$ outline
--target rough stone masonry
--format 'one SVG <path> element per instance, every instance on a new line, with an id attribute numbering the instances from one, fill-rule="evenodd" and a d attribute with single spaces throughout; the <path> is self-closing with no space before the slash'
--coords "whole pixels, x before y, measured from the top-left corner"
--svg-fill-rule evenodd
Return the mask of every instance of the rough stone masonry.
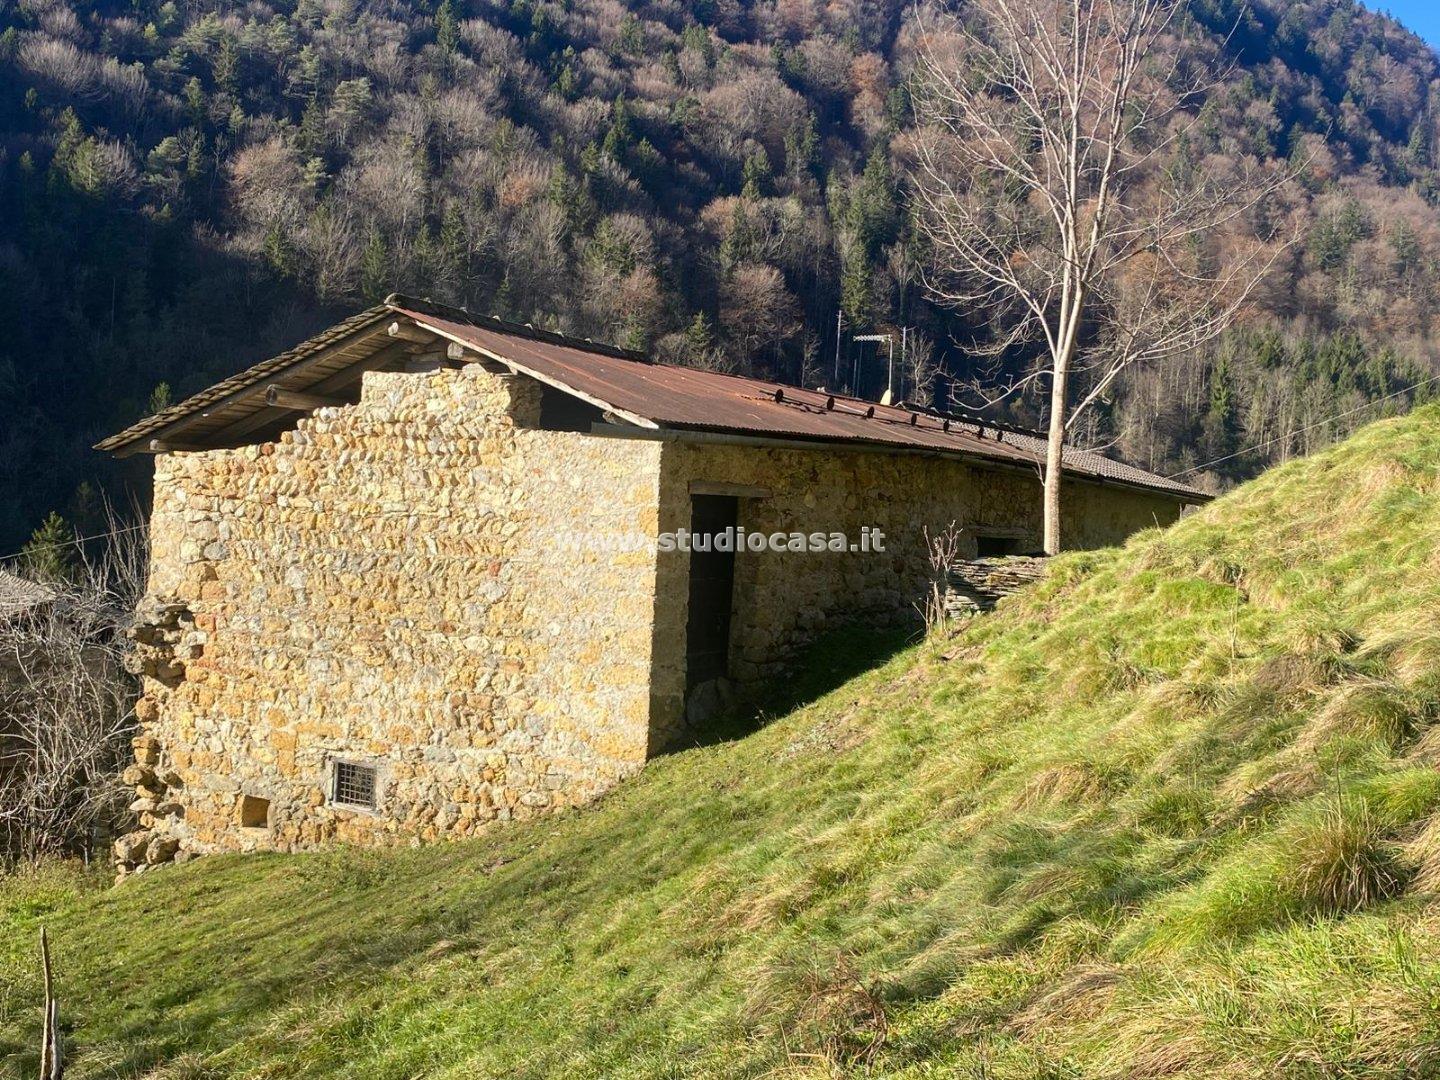
<path id="1" fill-rule="evenodd" d="M 431 840 L 588 802 L 686 737 L 687 554 L 599 542 L 583 550 L 553 542 L 559 534 L 646 538 L 687 525 L 695 491 L 736 492 L 741 526 L 751 530 L 883 530 L 888 540 L 883 554 L 743 553 L 736 560 L 730 647 L 732 677 L 742 685 L 775 674 L 799 644 L 841 621 L 908 619 L 931 574 L 923 532 L 959 523 L 971 539 L 996 534 L 1033 547 L 1039 531 L 1036 475 L 929 455 L 548 431 L 541 422 L 542 384 L 470 364 L 427 372 L 367 372 L 357 404 L 319 409 L 271 442 L 157 456 L 149 595 L 138 637 L 143 679 L 132 781 L 141 828 L 116 845 L 122 872 L 209 851 Z M 1105 544 L 1179 515 L 1174 497 L 1075 481 L 1066 498 L 1068 534 L 1078 547 Z M 359 765 L 374 779 L 373 807 L 336 802 L 336 770 Z"/>

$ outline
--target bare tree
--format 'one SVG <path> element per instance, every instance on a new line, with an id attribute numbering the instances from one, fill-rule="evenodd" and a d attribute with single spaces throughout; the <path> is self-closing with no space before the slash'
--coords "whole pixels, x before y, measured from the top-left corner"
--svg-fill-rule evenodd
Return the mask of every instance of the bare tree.
<path id="1" fill-rule="evenodd" d="M 1175 34 L 1185 6 L 1178 0 L 971 0 L 962 16 L 922 17 L 917 47 L 915 200 L 920 228 L 932 251 L 925 284 L 938 302 L 985 315 L 995 332 L 986 346 L 995 358 L 1038 342 L 1043 360 L 1002 390 L 1011 394 L 1042 378 L 1049 378 L 1048 444 L 1044 470 L 1044 547 L 1050 554 L 1059 551 L 1062 459 L 1069 424 L 1104 396 L 1124 370 L 1189 351 L 1221 334 L 1245 307 L 1252 291 L 1294 239 L 1242 242 L 1234 226 L 1287 178 L 1254 162 L 1225 170 L 1190 160 L 1187 138 L 1198 104 L 1217 76 Z"/>
<path id="2" fill-rule="evenodd" d="M 902 383 L 906 388 L 906 396 L 921 405 L 928 406 L 933 402 L 936 382 L 940 373 L 940 361 L 935 352 L 934 343 L 930 335 L 918 329 L 911 329 L 906 332 L 903 354 Z"/>
<path id="3" fill-rule="evenodd" d="M 128 756 L 134 689 L 124 664 L 130 647 L 126 635 L 144 580 L 144 535 L 134 529 L 115 530 L 114 541 L 99 558 L 79 558 L 74 569 L 63 578 L 31 583 L 26 604 L 0 612 L 0 856 L 33 859 L 90 849 L 96 829 L 124 807 L 121 770 Z"/>

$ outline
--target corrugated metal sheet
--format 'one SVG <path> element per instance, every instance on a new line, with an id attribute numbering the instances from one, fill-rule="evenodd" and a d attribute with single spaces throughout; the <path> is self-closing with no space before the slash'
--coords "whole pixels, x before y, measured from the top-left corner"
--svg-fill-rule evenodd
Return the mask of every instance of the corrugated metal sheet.
<path id="1" fill-rule="evenodd" d="M 347 364 L 360 364 L 394 342 L 381 331 L 384 323 L 398 316 L 410 319 L 471 349 L 577 394 L 625 417 L 664 429 L 726 433 L 955 454 L 1014 465 L 1037 465 L 1044 459 L 1044 438 L 967 419 L 950 418 L 723 373 L 652 363 L 639 354 L 400 297 L 390 297 L 386 303 L 360 313 L 279 356 L 263 362 L 99 443 L 97 449 L 125 452 L 160 435 L 203 442 L 238 424 L 251 423 L 264 408 L 263 388 L 274 381 L 298 391 L 335 376 Z M 1200 502 L 1207 497 L 1193 488 L 1092 452 L 1066 449 L 1065 469 L 1078 476 L 1137 486 Z M 324 363 L 314 361 L 324 350 Z"/>
<path id="2" fill-rule="evenodd" d="M 523 338 L 485 324 L 444 318 L 422 308 L 398 310 L 454 340 L 602 402 L 616 410 L 646 419 L 660 427 L 825 441 L 866 443 L 907 449 L 956 453 L 1015 464 L 1038 465 L 1044 459 L 1045 439 L 966 420 L 947 419 L 849 397 L 836 396 L 723 373 L 649 363 L 617 355 L 602 355 L 577 344 Z M 1065 468 L 1073 473 L 1200 499 L 1206 498 L 1192 488 L 1098 454 L 1071 448 L 1064 453 Z"/>

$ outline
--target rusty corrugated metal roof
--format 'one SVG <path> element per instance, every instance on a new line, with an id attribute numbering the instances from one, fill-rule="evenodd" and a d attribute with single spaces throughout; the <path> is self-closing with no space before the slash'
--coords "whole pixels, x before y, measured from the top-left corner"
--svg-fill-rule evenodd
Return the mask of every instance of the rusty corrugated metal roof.
<path id="1" fill-rule="evenodd" d="M 637 353 L 393 295 L 386 303 L 360 313 L 278 356 L 246 370 L 99 443 L 97 449 L 124 452 L 159 435 L 222 437 L 227 426 L 263 420 L 263 389 L 273 382 L 301 391 L 324 378 L 335 380 L 337 364 L 362 362 L 393 342 L 381 330 L 382 324 L 397 317 L 411 320 L 473 350 L 583 398 L 634 423 L 651 428 L 726 433 L 951 454 L 1014 465 L 1037 465 L 1044 459 L 1044 437 L 968 418 L 948 417 L 719 372 L 652 363 Z M 1074 476 L 1144 488 L 1197 502 L 1209 498 L 1194 488 L 1092 452 L 1067 447 L 1064 468 Z"/>
<path id="2" fill-rule="evenodd" d="M 432 309 L 399 307 L 400 311 L 447 337 L 604 404 L 623 415 L 648 420 L 658 427 L 876 445 L 961 454 L 1014 464 L 1037 465 L 1044 460 L 1045 438 L 969 419 L 956 419 L 724 373 L 651 363 L 622 355 L 601 355 L 578 343 L 521 338 L 479 320 L 458 321 L 436 315 Z M 1190 487 L 1093 452 L 1066 448 L 1064 467 L 1073 474 L 1139 486 L 1198 500 L 1209 498 Z"/>

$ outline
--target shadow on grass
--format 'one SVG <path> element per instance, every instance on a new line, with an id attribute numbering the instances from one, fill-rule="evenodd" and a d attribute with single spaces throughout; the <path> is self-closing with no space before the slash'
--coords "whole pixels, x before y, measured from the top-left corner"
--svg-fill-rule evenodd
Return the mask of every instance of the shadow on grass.
<path id="1" fill-rule="evenodd" d="M 657 785 L 624 785 L 612 796 L 623 804 L 606 818 L 589 811 L 553 820 L 498 826 L 486 836 L 417 850 L 342 850 L 296 855 L 223 855 L 164 870 L 102 893 L 48 919 L 62 947 L 57 958 L 71 1051 L 83 1056 L 76 1075 L 141 1075 L 192 1053 L 207 1054 L 248 1039 L 253 1053 L 266 1053 L 269 1026 L 338 1030 L 357 1018 L 327 1011 L 339 985 L 358 1000 L 402 971 L 410 977 L 438 942 L 445 942 L 455 964 L 481 942 L 518 950 L 539 935 L 561 941 L 565 925 L 607 905 L 617 911 L 665 874 L 674 849 L 651 842 L 652 835 L 701 836 L 723 819 L 725 845 L 754 843 L 773 811 L 761 797 L 750 816 L 735 814 L 735 793 L 699 784 L 678 801 L 670 780 Z M 798 658 L 790 676 L 776 680 L 704 734 L 709 744 L 734 740 L 884 663 L 907 645 L 909 633 L 848 628 L 826 635 Z M 33 1071 L 39 1007 L 21 1009 L 0 1025 L 0 1077 Z M 653 830 L 615 829 L 616 814 L 649 823 Z M 538 961 L 549 971 L 566 967 L 542 949 Z M 680 779 L 692 776 L 684 762 L 675 761 Z M 475 960 L 478 979 L 489 961 Z"/>
<path id="2" fill-rule="evenodd" d="M 772 720 L 818 700 L 853 679 L 884 664 L 917 639 L 914 627 L 879 629 L 854 625 L 828 632 L 806 647 L 788 666 L 785 674 L 747 691 L 734 707 L 688 732 L 685 740 L 673 749 L 684 750 L 730 742 L 754 733 Z"/>

